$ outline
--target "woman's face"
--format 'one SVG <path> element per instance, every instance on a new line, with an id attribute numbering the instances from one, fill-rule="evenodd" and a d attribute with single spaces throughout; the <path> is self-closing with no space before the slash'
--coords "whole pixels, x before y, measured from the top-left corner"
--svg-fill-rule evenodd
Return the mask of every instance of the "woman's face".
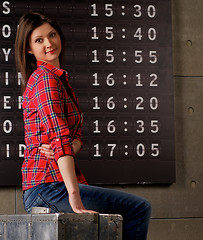
<path id="1" fill-rule="evenodd" d="M 61 41 L 60 37 L 58 33 L 50 24 L 46 23 L 43 24 L 35 29 L 34 29 L 31 35 L 29 40 L 29 44 L 28 53 L 33 54 L 35 57 L 37 61 L 42 61 L 53 65 L 54 66 L 59 68 L 60 66 L 59 60 L 59 56 L 61 52 Z"/>

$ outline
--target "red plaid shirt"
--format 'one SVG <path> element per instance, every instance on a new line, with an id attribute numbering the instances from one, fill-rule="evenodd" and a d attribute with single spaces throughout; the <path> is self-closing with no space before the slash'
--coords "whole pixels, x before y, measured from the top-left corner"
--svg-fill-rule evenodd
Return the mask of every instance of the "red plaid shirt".
<path id="1" fill-rule="evenodd" d="M 72 145 L 72 141 L 75 139 L 81 140 L 81 135 L 82 115 L 78 106 L 78 102 L 71 87 L 68 82 L 68 75 L 66 71 L 57 68 L 49 64 L 42 62 L 37 62 L 38 67 L 29 78 L 27 86 L 23 96 L 23 111 L 25 134 L 25 139 L 26 149 L 24 153 L 24 161 L 22 167 L 22 182 L 23 190 L 25 190 L 42 183 L 59 181 L 63 181 L 60 171 L 58 167 L 57 161 L 61 156 L 68 155 L 74 156 Z M 39 151 L 39 146 L 43 144 L 43 143 L 50 144 L 54 152 L 55 158 L 54 160 L 48 158 Z M 87 184 L 83 175 L 76 166 L 76 172 L 79 183 Z M 66 88 L 63 82 L 61 81 L 66 81 Z M 67 85 L 70 92 L 67 91 Z"/>

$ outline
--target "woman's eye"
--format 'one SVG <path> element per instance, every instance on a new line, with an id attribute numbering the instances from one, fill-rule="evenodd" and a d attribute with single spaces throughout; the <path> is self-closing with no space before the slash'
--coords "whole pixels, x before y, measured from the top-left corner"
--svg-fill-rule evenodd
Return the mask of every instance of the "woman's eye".
<path id="1" fill-rule="evenodd" d="M 35 42 L 37 43 L 41 43 L 42 41 L 42 39 L 38 38 L 40 39 L 36 39 Z"/>
<path id="2" fill-rule="evenodd" d="M 51 32 L 51 37 L 55 37 L 56 35 L 56 33 L 54 31 L 52 34 Z"/>

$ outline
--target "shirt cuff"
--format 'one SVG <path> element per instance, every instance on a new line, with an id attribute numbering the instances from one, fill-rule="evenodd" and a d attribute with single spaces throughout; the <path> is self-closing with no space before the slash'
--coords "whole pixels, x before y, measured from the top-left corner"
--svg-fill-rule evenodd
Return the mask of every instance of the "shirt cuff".
<path id="1" fill-rule="evenodd" d="M 54 152 L 55 159 L 57 162 L 59 158 L 65 155 L 69 155 L 75 157 L 75 154 L 74 154 L 72 146 L 69 140 L 64 140 L 62 141 L 60 137 L 57 137 L 53 139 L 51 143 L 51 146 Z"/>

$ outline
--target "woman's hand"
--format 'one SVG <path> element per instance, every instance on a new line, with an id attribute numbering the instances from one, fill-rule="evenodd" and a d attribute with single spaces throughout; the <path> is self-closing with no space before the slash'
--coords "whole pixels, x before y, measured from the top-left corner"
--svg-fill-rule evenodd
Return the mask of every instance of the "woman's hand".
<path id="1" fill-rule="evenodd" d="M 94 211 L 93 210 L 89 210 L 85 209 L 85 208 L 81 200 L 81 198 L 79 194 L 80 193 L 72 193 L 74 194 L 69 194 L 69 202 L 71 206 L 73 211 L 76 213 L 98 213 Z"/>
<path id="2" fill-rule="evenodd" d="M 48 158 L 53 160 L 54 158 L 54 151 L 52 149 L 50 144 L 42 144 L 39 148 L 40 152 L 42 153 Z M 73 151 L 75 155 L 80 151 L 81 147 L 81 142 L 79 140 L 75 139 L 74 139 L 72 143 L 72 145 Z"/>
<path id="3" fill-rule="evenodd" d="M 42 153 L 48 158 L 53 160 L 54 158 L 54 152 L 51 147 L 51 145 L 47 144 L 42 144 L 39 148 L 40 152 Z"/>

